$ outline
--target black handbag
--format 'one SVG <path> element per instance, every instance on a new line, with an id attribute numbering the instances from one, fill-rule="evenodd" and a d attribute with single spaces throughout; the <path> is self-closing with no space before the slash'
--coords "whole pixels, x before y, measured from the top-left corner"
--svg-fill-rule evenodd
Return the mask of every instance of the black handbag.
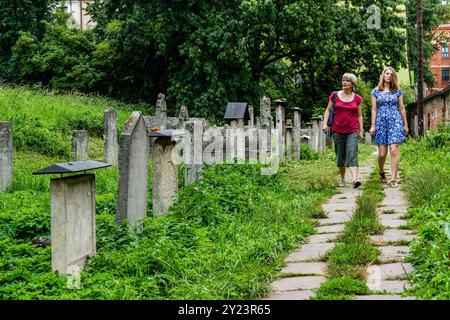
<path id="1" fill-rule="evenodd" d="M 332 107 L 331 111 L 328 118 L 327 125 L 330 129 L 330 132 L 333 123 L 335 112 L 335 105 L 338 92 L 336 91 L 335 91 L 333 96 Z"/>

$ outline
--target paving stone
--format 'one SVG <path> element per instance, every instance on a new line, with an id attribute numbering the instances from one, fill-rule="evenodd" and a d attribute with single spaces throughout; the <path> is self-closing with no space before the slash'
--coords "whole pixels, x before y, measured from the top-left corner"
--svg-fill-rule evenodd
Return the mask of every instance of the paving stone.
<path id="1" fill-rule="evenodd" d="M 375 235 L 371 236 L 371 240 L 375 242 L 375 244 L 403 241 L 409 241 L 414 240 L 415 236 L 412 231 L 408 230 L 390 229 L 385 230 L 385 231 L 383 235 Z"/>
<path id="2" fill-rule="evenodd" d="M 386 227 L 391 228 L 396 228 L 404 226 L 408 225 L 406 224 L 408 223 L 404 220 L 396 219 L 391 219 L 387 220 L 381 220 L 381 224 Z"/>
<path id="3" fill-rule="evenodd" d="M 334 246 L 334 243 L 312 243 L 310 244 L 306 244 L 302 246 L 300 250 L 292 252 L 286 259 L 287 262 L 298 262 L 310 260 L 318 260 L 329 250 Z"/>
<path id="4" fill-rule="evenodd" d="M 337 224 L 333 225 L 330 225 L 317 227 L 316 230 L 318 234 L 325 233 L 333 233 L 342 232 L 344 229 L 344 224 Z"/>
<path id="5" fill-rule="evenodd" d="M 380 220 L 393 220 L 397 219 L 397 220 L 404 216 L 404 214 L 400 213 L 386 213 L 388 214 L 383 213 L 379 213 L 378 216 Z"/>
<path id="6" fill-rule="evenodd" d="M 379 256 L 380 261 L 382 262 L 386 261 L 401 260 L 405 258 L 409 253 L 409 247 L 407 246 L 381 246 L 377 248 L 381 250 L 381 254 Z"/>
<path id="7" fill-rule="evenodd" d="M 307 289 L 314 289 L 319 288 L 321 283 L 325 282 L 328 278 L 321 276 L 299 276 L 297 277 L 290 277 L 281 279 L 274 281 L 271 285 L 271 290 L 278 292 L 294 290 Z"/>
<path id="8" fill-rule="evenodd" d="M 326 225 L 341 223 L 344 223 L 352 219 L 352 213 L 350 212 L 329 212 L 327 218 L 317 219 L 321 226 Z"/>
<path id="9" fill-rule="evenodd" d="M 403 213 L 403 214 L 407 213 L 408 209 L 408 206 L 404 205 L 380 205 L 379 208 L 383 211 L 393 211 L 397 213 Z"/>
<path id="10" fill-rule="evenodd" d="M 339 212 L 346 211 L 350 212 L 354 209 L 355 205 L 355 202 L 350 202 L 352 203 L 329 203 L 322 205 L 322 208 L 327 212 Z"/>
<path id="11" fill-rule="evenodd" d="M 366 295 L 364 296 L 356 296 L 355 300 L 416 300 L 416 298 L 411 296 L 405 297 L 400 296 L 402 295 Z"/>
<path id="12" fill-rule="evenodd" d="M 410 288 L 412 286 L 405 280 L 376 280 L 378 281 L 369 282 L 368 280 L 367 284 L 368 288 L 373 291 L 384 291 L 392 293 L 401 293 L 406 289 Z"/>
<path id="13" fill-rule="evenodd" d="M 372 265 L 367 268 L 367 276 L 368 274 L 367 282 L 375 282 L 378 280 L 395 280 L 392 278 L 403 277 L 407 277 L 407 275 L 413 271 L 413 266 L 409 263 L 396 262 L 398 263 L 392 263 L 377 265 Z"/>
<path id="14" fill-rule="evenodd" d="M 309 243 L 323 243 L 332 242 L 337 236 L 337 235 L 333 233 L 330 233 L 326 234 L 316 234 L 309 237 L 308 240 Z"/>
<path id="15" fill-rule="evenodd" d="M 261 300 L 303 300 L 307 299 L 312 296 L 314 296 L 314 292 L 310 290 L 298 290 L 296 291 L 286 291 L 272 294 L 268 297 Z"/>
<path id="16" fill-rule="evenodd" d="M 389 199 L 388 201 L 384 201 L 379 204 L 382 206 L 390 206 L 394 207 L 396 206 L 403 207 L 407 207 L 408 205 L 407 201 L 402 198 L 398 198 L 400 199 Z"/>
<path id="17" fill-rule="evenodd" d="M 322 262 L 299 262 L 295 263 L 289 263 L 280 271 L 283 273 L 298 273 L 312 275 L 312 274 L 319 275 L 324 275 L 326 266 L 326 263 Z"/>
<path id="18" fill-rule="evenodd" d="M 348 204 L 352 203 L 354 205 L 356 200 L 356 196 L 353 194 L 348 193 L 344 194 L 340 193 L 338 194 L 336 194 L 330 198 L 329 203 L 339 203 Z"/>

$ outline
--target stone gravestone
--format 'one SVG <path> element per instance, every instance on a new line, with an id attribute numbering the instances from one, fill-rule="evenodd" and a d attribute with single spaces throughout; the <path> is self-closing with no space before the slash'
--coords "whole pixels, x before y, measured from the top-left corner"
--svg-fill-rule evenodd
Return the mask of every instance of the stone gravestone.
<path id="1" fill-rule="evenodd" d="M 86 174 L 82 175 L 62 178 L 56 178 L 51 180 L 51 234 L 52 256 L 52 271 L 58 271 L 60 275 L 69 273 L 69 268 L 75 266 L 80 269 L 84 266 L 88 256 L 93 256 L 96 254 L 95 187 L 95 174 Z"/>
<path id="2" fill-rule="evenodd" d="M 278 138 L 277 142 L 279 150 L 278 153 L 279 151 L 280 162 L 284 162 L 285 152 L 285 107 L 286 101 L 283 99 L 277 99 L 279 100 L 275 100 L 276 106 L 276 128 L 278 131 Z"/>
<path id="3" fill-rule="evenodd" d="M 0 121 L 0 192 L 8 189 L 12 184 L 13 155 L 13 145 L 12 126 L 12 122 L 8 121 Z"/>
<path id="4" fill-rule="evenodd" d="M 164 130 L 157 132 L 157 131 L 149 133 L 151 137 L 155 137 L 153 155 L 153 177 L 152 182 L 153 204 L 153 216 L 157 217 L 167 214 L 171 205 L 177 200 L 178 186 L 178 170 L 174 159 L 172 157 L 177 143 L 171 138 L 177 134 L 177 130 Z M 180 135 L 184 131 L 178 131 Z"/>
<path id="5" fill-rule="evenodd" d="M 85 265 L 87 257 L 92 256 L 96 254 L 96 221 L 95 198 L 95 174 L 79 174 L 58 178 L 50 179 L 51 206 L 51 238 L 52 260 L 52 272 L 57 271 L 62 275 L 69 274 L 73 276 L 79 275 L 80 270 Z M 90 160 L 83 160 L 83 161 L 60 163 L 52 165 L 40 170 L 33 172 L 33 175 L 38 174 L 58 174 L 73 173 L 102 168 L 109 167 L 111 164 Z"/>
<path id="6" fill-rule="evenodd" d="M 300 159 L 300 155 L 301 131 L 301 109 L 299 108 L 293 108 L 294 114 L 294 126 L 293 130 L 294 148 L 294 160 L 298 160 Z"/>
<path id="7" fill-rule="evenodd" d="M 117 113 L 115 109 L 110 108 L 104 112 L 104 161 L 114 166 L 118 165 L 118 147 L 117 124 Z"/>
<path id="8" fill-rule="evenodd" d="M 166 129 L 167 125 L 167 108 L 165 99 L 165 95 L 159 92 L 156 105 L 155 115 L 160 126 L 160 130 L 162 130 Z"/>
<path id="9" fill-rule="evenodd" d="M 88 158 L 88 135 L 86 130 L 73 130 L 72 137 L 72 160 L 76 161 L 81 160 L 87 160 Z"/>
<path id="10" fill-rule="evenodd" d="M 372 135 L 369 133 L 365 133 L 365 144 L 370 144 L 368 145 L 372 144 Z"/>
<path id="11" fill-rule="evenodd" d="M 122 133 L 121 137 L 119 153 L 119 177 L 118 200 L 116 215 L 116 222 L 119 223 L 126 218 L 132 228 L 139 220 L 147 218 L 147 199 L 149 151 L 148 132 L 141 113 L 135 110 L 127 121 Z"/>
<path id="12" fill-rule="evenodd" d="M 285 130 L 286 130 L 285 138 L 286 152 L 286 157 L 288 160 L 292 160 L 292 149 L 293 133 L 292 120 L 290 119 L 289 118 L 286 122 Z"/>
<path id="13" fill-rule="evenodd" d="M 203 164 L 203 130 L 206 123 L 202 120 L 196 120 L 198 119 L 186 122 L 185 127 L 184 148 L 185 178 L 185 185 L 188 185 L 197 180 L 201 179 Z"/>

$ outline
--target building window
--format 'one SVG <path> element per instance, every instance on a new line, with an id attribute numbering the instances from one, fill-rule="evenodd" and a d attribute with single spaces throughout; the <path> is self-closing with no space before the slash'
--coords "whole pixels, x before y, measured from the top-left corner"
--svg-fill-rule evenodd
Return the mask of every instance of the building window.
<path id="1" fill-rule="evenodd" d="M 449 81 L 450 76 L 449 74 L 449 70 L 450 68 L 446 67 L 448 68 L 442 68 L 442 81 Z"/>
<path id="2" fill-rule="evenodd" d="M 444 44 L 441 49 L 441 54 L 442 58 L 447 58 L 449 57 L 449 53 L 448 44 Z"/>

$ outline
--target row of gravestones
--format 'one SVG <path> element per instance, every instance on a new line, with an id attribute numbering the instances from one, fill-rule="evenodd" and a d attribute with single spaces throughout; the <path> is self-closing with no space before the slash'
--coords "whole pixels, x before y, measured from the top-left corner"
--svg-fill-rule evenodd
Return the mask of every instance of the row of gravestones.
<path id="1" fill-rule="evenodd" d="M 276 100 L 276 122 L 272 120 L 270 99 L 263 97 L 260 102 L 260 114 L 254 126 L 253 107 L 245 105 L 241 113 L 230 119 L 231 125 L 209 127 L 203 118 L 189 118 L 186 106 L 182 107 L 179 117 L 167 117 L 164 96 L 159 94 L 155 117 L 145 117 L 135 110 L 127 121 L 121 135 L 119 149 L 117 142 L 116 110 L 110 109 L 105 112 L 105 162 L 119 165 L 118 204 L 116 214 L 116 222 L 127 220 L 130 227 L 134 227 L 147 216 L 147 199 L 149 154 L 153 159 L 152 181 L 153 203 L 153 215 L 158 216 L 167 213 L 171 204 L 176 201 L 178 185 L 177 157 L 182 158 L 185 165 L 185 184 L 189 184 L 201 177 L 201 170 L 204 164 L 244 162 L 245 158 L 252 163 L 259 161 L 267 165 L 274 157 L 283 162 L 285 153 L 289 160 L 292 150 L 294 159 L 300 159 L 300 142 L 303 135 L 300 126 L 300 110 L 294 108 L 294 127 L 291 121 L 285 121 L 284 100 Z M 52 180 L 52 227 L 52 269 L 62 274 L 73 273 L 83 267 L 87 256 L 95 255 L 96 242 L 95 237 L 95 177 L 91 174 Z M 12 122 L 0 122 L 0 165 L 3 191 L 9 186 L 12 179 Z M 309 143 L 317 152 L 324 152 L 325 142 L 321 129 L 321 118 L 312 119 L 312 125 L 305 131 L 310 135 Z M 72 138 L 72 149 L 74 158 L 82 159 L 87 158 L 87 134 L 83 131 L 74 131 Z M 248 113 L 249 122 L 244 126 L 244 115 Z M 73 192 L 67 193 L 69 187 Z"/>

